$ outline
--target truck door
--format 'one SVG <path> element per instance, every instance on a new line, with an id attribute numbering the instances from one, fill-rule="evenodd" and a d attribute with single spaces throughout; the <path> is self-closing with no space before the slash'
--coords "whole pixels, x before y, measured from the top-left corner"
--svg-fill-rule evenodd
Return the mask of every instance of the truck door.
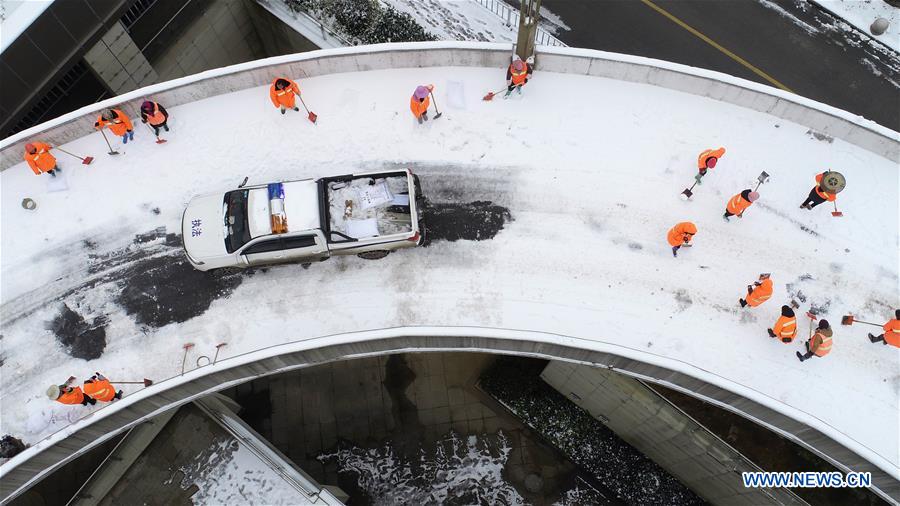
<path id="1" fill-rule="evenodd" d="M 302 235 L 286 237 L 282 238 L 286 257 L 290 261 L 320 261 L 329 257 L 328 249 L 321 234 L 310 234 L 306 235 Z"/>
<path id="2" fill-rule="evenodd" d="M 247 264 L 251 266 L 277 263 L 285 261 L 285 252 L 280 238 L 276 237 L 269 239 L 262 240 L 246 247 L 241 253 L 246 260 Z"/>

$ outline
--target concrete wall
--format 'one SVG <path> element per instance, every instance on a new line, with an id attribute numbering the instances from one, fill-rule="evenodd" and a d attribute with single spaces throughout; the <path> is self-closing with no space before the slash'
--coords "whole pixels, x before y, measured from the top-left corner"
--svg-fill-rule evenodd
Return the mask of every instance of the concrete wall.
<path id="1" fill-rule="evenodd" d="M 345 359 L 413 351 L 468 351 L 533 356 L 605 368 L 683 392 L 739 414 L 804 446 L 841 469 L 872 473 L 873 491 L 889 500 L 900 501 L 900 482 L 893 476 L 849 448 L 815 428 L 751 399 L 684 373 L 610 351 L 595 351 L 559 343 L 577 343 L 576 339 L 538 333 L 500 329 L 427 327 L 423 328 L 395 328 L 310 339 L 268 348 L 224 360 L 160 382 L 98 411 L 38 443 L 0 467 L 0 503 L 15 497 L 78 455 L 148 418 L 196 399 L 260 377 Z"/>
<path id="2" fill-rule="evenodd" d="M 121 22 L 116 22 L 90 50 L 85 54 L 84 59 L 101 80 L 116 94 L 122 94 L 159 81 L 159 76 L 122 25 Z"/>
<path id="3" fill-rule="evenodd" d="M 209 97 L 268 84 L 276 75 L 286 75 L 301 79 L 326 74 L 396 68 L 455 66 L 503 68 L 507 65 L 511 46 L 504 44 L 484 44 L 440 42 L 391 44 L 317 51 L 261 60 L 210 71 L 148 87 L 87 107 L 15 135 L 0 143 L 0 170 L 22 161 L 25 142 L 36 139 L 55 144 L 62 144 L 91 133 L 98 111 L 116 105 L 128 112 L 134 112 L 145 97 L 150 96 L 168 108 Z M 742 106 L 801 124 L 813 130 L 841 139 L 900 163 L 900 134 L 838 109 L 768 87 L 722 74 L 661 61 L 589 50 L 565 48 L 542 48 L 537 55 L 537 70 L 586 75 L 661 86 Z"/>
<path id="4" fill-rule="evenodd" d="M 806 504 L 787 489 L 757 489 L 744 487 L 740 473 L 761 470 L 730 446 L 639 381 L 605 369 L 551 360 L 540 376 L 555 389 L 602 422 L 623 439 L 653 460 L 710 503 L 733 506 L 767 504 L 797 505 Z"/>

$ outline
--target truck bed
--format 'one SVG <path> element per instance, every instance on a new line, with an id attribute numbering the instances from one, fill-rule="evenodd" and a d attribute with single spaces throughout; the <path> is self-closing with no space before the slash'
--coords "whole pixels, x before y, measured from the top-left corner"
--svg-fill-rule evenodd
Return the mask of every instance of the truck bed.
<path id="1" fill-rule="evenodd" d="M 356 239 L 364 239 L 413 232 L 413 226 L 409 203 L 410 178 L 405 171 L 374 176 L 360 176 L 350 179 L 324 180 L 328 210 L 329 230 Z"/>

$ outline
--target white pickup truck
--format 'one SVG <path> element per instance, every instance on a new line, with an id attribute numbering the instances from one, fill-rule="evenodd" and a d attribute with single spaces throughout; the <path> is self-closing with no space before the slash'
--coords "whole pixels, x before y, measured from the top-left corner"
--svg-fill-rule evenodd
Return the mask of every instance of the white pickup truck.
<path id="1" fill-rule="evenodd" d="M 289 262 L 308 263 L 325 260 L 334 255 L 356 255 L 368 259 L 382 258 L 393 250 L 420 245 L 424 239 L 423 218 L 424 198 L 421 193 L 418 177 L 408 170 L 365 173 L 246 186 L 246 179 L 236 190 L 196 196 L 189 201 L 182 218 L 183 247 L 188 260 L 198 270 L 235 269 Z"/>

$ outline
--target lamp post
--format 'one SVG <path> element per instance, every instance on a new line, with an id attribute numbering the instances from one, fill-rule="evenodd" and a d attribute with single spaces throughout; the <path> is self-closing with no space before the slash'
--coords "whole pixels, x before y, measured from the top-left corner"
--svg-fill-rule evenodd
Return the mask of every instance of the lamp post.
<path id="1" fill-rule="evenodd" d="M 517 38 L 516 53 L 523 61 L 532 56 L 535 51 L 535 42 L 539 19 L 540 19 L 540 8 L 541 0 L 520 0 L 520 16 L 518 34 Z"/>

